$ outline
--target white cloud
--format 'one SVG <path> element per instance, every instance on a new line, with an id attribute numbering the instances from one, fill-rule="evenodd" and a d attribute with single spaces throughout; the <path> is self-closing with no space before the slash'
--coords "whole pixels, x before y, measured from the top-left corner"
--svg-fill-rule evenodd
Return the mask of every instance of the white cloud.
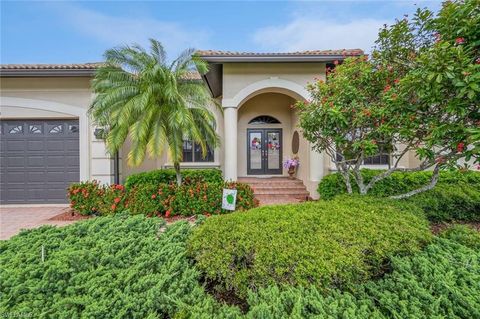
<path id="1" fill-rule="evenodd" d="M 337 21 L 325 20 L 321 18 L 301 17 L 297 16 L 285 25 L 270 26 L 258 30 L 253 37 L 254 42 L 259 45 L 264 49 L 283 51 L 287 52 L 301 50 L 347 49 L 360 48 L 369 53 L 377 37 L 379 29 L 386 23 L 391 22 L 377 19 L 360 19 L 342 23 Z"/>
<path id="2" fill-rule="evenodd" d="M 78 32 L 91 37 L 103 43 L 107 46 L 115 46 L 119 45 L 137 43 L 144 46 L 148 45 L 148 38 L 154 38 L 162 42 L 167 51 L 172 54 L 169 56 L 172 58 L 182 50 L 191 47 L 197 48 L 204 47 L 208 42 L 209 34 L 207 31 L 197 28 L 193 30 L 181 25 L 177 23 L 162 21 L 148 17 L 144 17 L 136 15 L 129 17 L 108 15 L 81 7 L 77 5 L 63 3 L 56 6 L 57 10 L 65 20 L 69 24 L 75 28 Z"/>

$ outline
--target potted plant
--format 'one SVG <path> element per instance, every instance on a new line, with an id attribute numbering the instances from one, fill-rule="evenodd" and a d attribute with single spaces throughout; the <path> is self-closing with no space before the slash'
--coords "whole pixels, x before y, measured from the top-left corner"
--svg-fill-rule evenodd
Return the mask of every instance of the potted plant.
<path id="1" fill-rule="evenodd" d="M 288 168 L 288 173 L 290 178 L 292 179 L 296 178 L 294 176 L 296 172 L 296 170 L 299 165 L 299 161 L 298 157 L 294 156 L 296 157 L 290 158 L 284 161 L 283 165 L 287 170 Z"/>

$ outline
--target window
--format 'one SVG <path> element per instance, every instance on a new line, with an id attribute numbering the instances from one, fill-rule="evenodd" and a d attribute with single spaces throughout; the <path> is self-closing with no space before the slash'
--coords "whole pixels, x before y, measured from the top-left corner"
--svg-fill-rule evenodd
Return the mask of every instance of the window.
<path id="1" fill-rule="evenodd" d="M 369 157 L 368 157 L 364 159 L 363 165 L 388 165 L 389 163 L 390 158 L 389 154 L 381 154 Z M 337 161 L 341 161 L 342 160 L 342 156 L 341 155 L 337 153 L 336 159 Z"/>
<path id="2" fill-rule="evenodd" d="M 281 124 L 281 122 L 275 118 L 270 116 L 264 115 L 260 116 L 258 116 L 249 121 L 248 125 L 249 124 Z"/>
<path id="3" fill-rule="evenodd" d="M 376 155 L 365 159 L 363 164 L 366 165 L 388 165 L 389 163 L 389 155 L 387 154 L 382 154 L 380 155 Z"/>
<path id="4" fill-rule="evenodd" d="M 184 140 L 183 145 L 183 162 L 214 162 L 214 153 L 213 149 L 209 146 L 207 144 L 207 153 L 205 159 L 202 155 L 202 150 L 200 145 L 189 140 Z"/>

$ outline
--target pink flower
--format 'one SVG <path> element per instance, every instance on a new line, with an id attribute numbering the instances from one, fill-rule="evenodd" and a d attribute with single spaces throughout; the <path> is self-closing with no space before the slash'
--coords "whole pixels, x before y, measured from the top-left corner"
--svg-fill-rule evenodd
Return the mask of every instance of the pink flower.
<path id="1" fill-rule="evenodd" d="M 151 195 L 151 199 L 155 199 L 156 198 L 156 194 L 152 194 L 154 195 Z"/>
<path id="2" fill-rule="evenodd" d="M 388 84 L 386 87 L 385 85 L 384 92 L 388 92 L 391 88 L 390 84 L 389 86 Z"/>
<path id="3" fill-rule="evenodd" d="M 463 152 L 465 144 L 462 142 L 461 142 L 457 144 L 457 152 L 459 153 Z"/>
<path id="4" fill-rule="evenodd" d="M 463 37 L 459 37 L 455 39 L 455 43 L 457 44 L 461 44 L 465 43 L 465 39 Z"/>
<path id="5" fill-rule="evenodd" d="M 335 64 L 333 65 L 338 65 L 339 63 L 338 59 L 337 61 L 336 59 L 333 63 Z"/>
<path id="6" fill-rule="evenodd" d="M 115 204 L 117 204 L 122 200 L 118 197 L 116 197 L 114 200 Z"/>

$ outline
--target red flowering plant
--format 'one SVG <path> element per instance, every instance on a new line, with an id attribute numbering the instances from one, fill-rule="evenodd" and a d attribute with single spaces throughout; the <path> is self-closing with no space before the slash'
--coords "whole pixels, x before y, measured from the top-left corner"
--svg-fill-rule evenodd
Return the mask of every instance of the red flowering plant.
<path id="1" fill-rule="evenodd" d="M 396 171 L 419 171 L 431 168 L 434 173 L 429 183 L 417 189 L 393 197 L 404 198 L 433 188 L 437 182 L 440 170 L 457 166 L 458 160 L 463 158 L 473 163 L 480 162 L 479 126 L 480 122 L 480 65 L 476 62 L 479 54 L 478 0 L 445 2 L 436 16 L 428 10 L 419 9 L 411 20 L 405 17 L 391 26 L 385 26 L 380 32 L 371 60 L 349 58 L 328 74 L 326 82 L 316 82 L 308 87 L 312 97 L 311 103 L 299 102 L 301 125 L 306 139 L 311 142 L 316 150 L 326 152 L 341 174 L 346 184 L 348 193 L 352 193 L 352 183 L 356 183 L 361 194 L 367 194 L 377 182 L 389 176 Z M 359 170 L 366 158 L 377 154 L 389 156 L 388 169 L 365 182 Z M 414 153 L 419 160 L 419 166 L 408 168 L 399 166 L 401 159 Z"/>
<path id="2" fill-rule="evenodd" d="M 100 206 L 100 213 L 105 215 L 106 214 L 113 214 L 124 211 L 128 207 L 127 203 L 127 199 L 125 187 L 119 184 L 113 184 L 111 185 L 105 185 L 103 189 L 104 189 L 104 194 Z"/>
<path id="3" fill-rule="evenodd" d="M 165 209 L 165 217 L 180 215 L 184 216 L 203 215 L 208 216 L 218 214 L 227 213 L 231 212 L 222 209 L 222 200 L 223 188 L 237 189 L 237 193 L 236 210 L 246 210 L 258 206 L 258 202 L 254 198 L 253 192 L 249 185 L 241 183 L 217 183 L 210 183 L 193 181 L 191 182 L 185 182 L 180 186 L 174 185 L 173 191 L 168 194 L 162 202 Z"/>
<path id="4" fill-rule="evenodd" d="M 103 187 L 96 181 L 87 181 L 85 182 L 71 184 L 67 192 L 70 203 L 70 207 L 74 210 L 80 214 L 85 215 L 97 214 L 100 213 L 104 191 Z"/>
<path id="5" fill-rule="evenodd" d="M 171 184 L 155 184 L 148 183 L 144 184 L 138 184 L 128 191 L 128 210 L 133 214 L 144 214 L 148 216 L 158 216 L 165 215 L 166 211 L 167 211 L 170 198 L 175 192 L 175 185 Z"/>

